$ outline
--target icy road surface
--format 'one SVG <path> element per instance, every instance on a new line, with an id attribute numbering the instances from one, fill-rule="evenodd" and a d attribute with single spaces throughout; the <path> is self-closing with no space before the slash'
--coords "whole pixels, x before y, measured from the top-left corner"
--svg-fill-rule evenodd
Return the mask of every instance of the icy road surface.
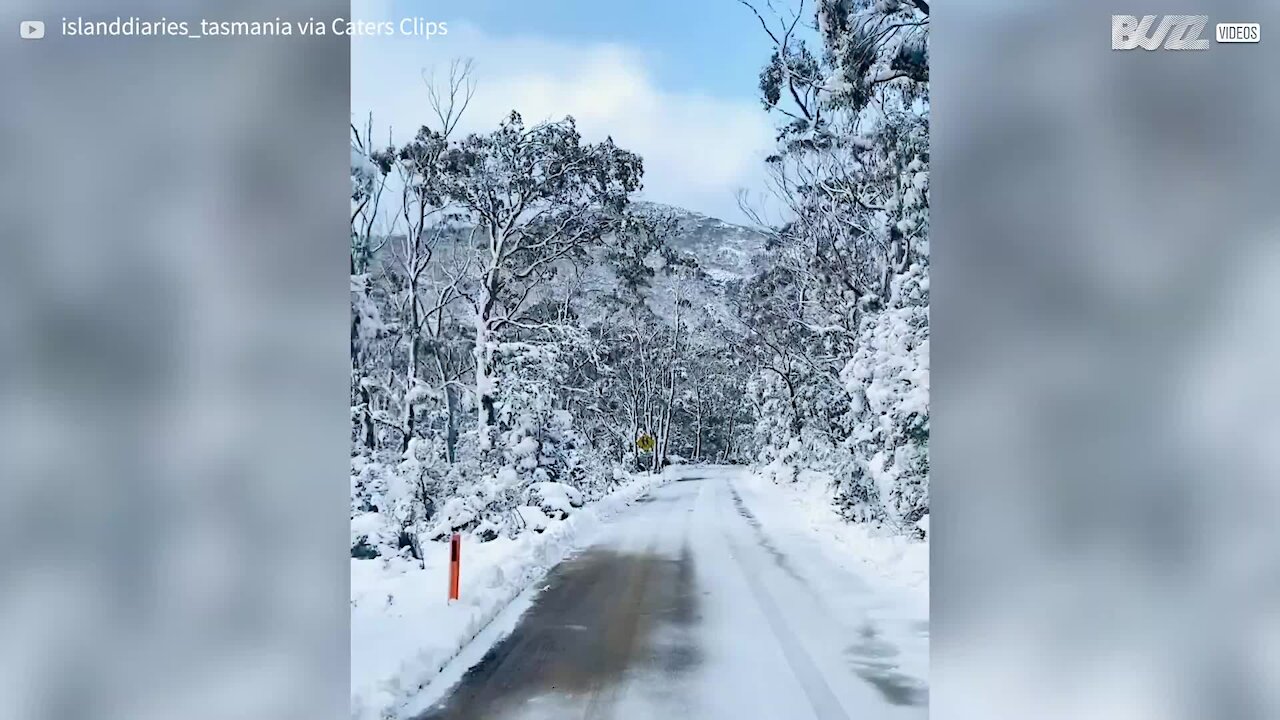
<path id="1" fill-rule="evenodd" d="M 895 615 L 891 598 L 800 534 L 771 531 L 750 508 L 771 498 L 751 495 L 739 484 L 742 470 L 709 467 L 705 473 L 658 488 L 603 531 L 599 541 L 557 567 L 538 587 L 516 626 L 417 718 L 497 719 L 812 718 L 824 719 L 927 718 L 927 623 Z"/>

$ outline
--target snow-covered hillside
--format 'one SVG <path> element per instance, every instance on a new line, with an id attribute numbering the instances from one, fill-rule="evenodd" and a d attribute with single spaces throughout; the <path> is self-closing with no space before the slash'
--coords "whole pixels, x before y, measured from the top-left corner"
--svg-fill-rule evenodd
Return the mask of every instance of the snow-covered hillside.
<path id="1" fill-rule="evenodd" d="M 668 242 L 671 247 L 696 259 L 701 269 L 713 280 L 722 282 L 749 278 L 758 271 L 761 257 L 765 250 L 766 235 L 758 230 L 730 223 L 689 210 L 669 205 L 642 201 L 633 203 L 633 210 L 640 214 L 655 217 L 669 217 L 675 220 L 674 230 Z"/>

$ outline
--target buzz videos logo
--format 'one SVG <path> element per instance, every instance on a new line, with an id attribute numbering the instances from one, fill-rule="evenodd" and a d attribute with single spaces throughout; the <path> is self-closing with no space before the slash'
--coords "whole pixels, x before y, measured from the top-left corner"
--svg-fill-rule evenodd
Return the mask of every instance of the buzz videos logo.
<path id="1" fill-rule="evenodd" d="M 1112 15 L 1112 50 L 1131 50 L 1139 48 L 1150 51 L 1162 48 L 1172 50 L 1208 50 L 1210 41 L 1201 37 L 1209 19 L 1207 15 L 1165 15 L 1156 26 L 1157 15 L 1147 15 L 1140 18 L 1130 15 Z M 1153 25 L 1156 29 L 1152 35 Z"/>
<path id="2" fill-rule="evenodd" d="M 1141 49 L 1151 51 L 1159 49 L 1170 50 L 1208 50 L 1211 42 L 1203 36 L 1209 20 L 1208 15 L 1145 15 L 1140 17 L 1131 15 L 1112 15 L 1112 50 L 1130 50 Z M 1220 43 L 1256 43 L 1260 41 L 1260 26 L 1256 23 L 1218 23 L 1215 28 L 1215 40 Z"/>

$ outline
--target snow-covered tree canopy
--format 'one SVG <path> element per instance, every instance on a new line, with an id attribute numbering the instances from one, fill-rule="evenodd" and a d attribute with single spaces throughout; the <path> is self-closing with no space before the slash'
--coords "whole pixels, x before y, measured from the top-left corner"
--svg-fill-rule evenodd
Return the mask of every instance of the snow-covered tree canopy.
<path id="1" fill-rule="evenodd" d="M 923 533 L 916 525 L 928 512 L 928 364 L 929 168 L 928 3 L 918 0 L 819 0 L 815 7 L 795 2 L 788 11 L 740 0 L 757 18 L 775 46 L 759 77 L 762 105 L 778 117 L 778 149 L 768 160 L 774 192 L 790 213 L 770 239 L 771 261 L 747 285 L 735 309 L 748 334 L 759 368 L 749 388 L 759 412 L 756 441 L 765 448 L 761 458 L 786 479 L 802 468 L 830 474 L 838 505 L 850 519 L 878 523 L 913 534 Z"/>
<path id="2" fill-rule="evenodd" d="M 929 169 L 928 4 L 922 0 L 823 0 L 784 8 L 741 1 L 775 45 L 758 78 L 763 111 L 777 118 L 777 149 L 765 162 L 783 219 L 746 228 L 632 199 L 643 181 L 643 159 L 608 140 L 586 142 L 571 117 L 529 125 L 514 111 L 490 131 L 457 137 L 454 132 L 472 90 L 469 64 L 455 64 L 447 82 L 430 91 L 434 118 L 399 148 L 374 141 L 372 119 L 352 130 L 351 388 L 353 555 L 419 554 L 418 543 L 461 530 L 486 538 L 537 530 L 612 489 L 628 472 L 688 460 L 757 463 L 784 482 L 807 470 L 829 476 L 833 503 L 847 519 L 920 538 L 928 511 L 929 363 Z"/>

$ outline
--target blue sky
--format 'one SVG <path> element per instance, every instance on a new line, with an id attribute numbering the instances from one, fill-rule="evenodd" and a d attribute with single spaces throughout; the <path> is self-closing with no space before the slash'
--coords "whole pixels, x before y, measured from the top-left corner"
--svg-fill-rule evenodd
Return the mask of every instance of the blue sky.
<path id="1" fill-rule="evenodd" d="M 601 140 L 607 135 L 646 158 L 646 180 L 642 198 L 678 205 L 732 221 L 743 221 L 735 196 L 740 188 L 759 196 L 765 189 L 763 158 L 772 146 L 772 120 L 761 107 L 756 90 L 758 72 L 769 53 L 768 40 L 749 11 L 733 0 L 598 0 L 412 2 L 384 0 L 353 3 L 355 17 L 394 20 L 412 16 L 449 23 L 446 37 L 355 37 L 352 46 L 352 114 L 358 119 L 373 111 L 377 128 L 391 127 L 393 136 L 402 140 L 426 120 L 423 68 L 446 68 L 450 59 L 470 56 L 476 61 L 477 95 L 461 128 L 466 131 L 487 131 L 509 110 L 518 108 L 529 122 L 573 115 L 587 140 Z"/>
<path id="2" fill-rule="evenodd" d="M 637 48 L 652 54 L 654 75 L 664 87 L 755 99 L 757 74 L 770 50 L 766 37 L 749 11 L 735 0 L 475 0 L 461 1 L 429 3 L 431 13 L 419 9 L 428 3 L 397 2 L 397 11 L 419 8 L 409 14 L 437 15 L 466 20 L 500 35 L 534 35 L 577 43 L 617 43 Z"/>

